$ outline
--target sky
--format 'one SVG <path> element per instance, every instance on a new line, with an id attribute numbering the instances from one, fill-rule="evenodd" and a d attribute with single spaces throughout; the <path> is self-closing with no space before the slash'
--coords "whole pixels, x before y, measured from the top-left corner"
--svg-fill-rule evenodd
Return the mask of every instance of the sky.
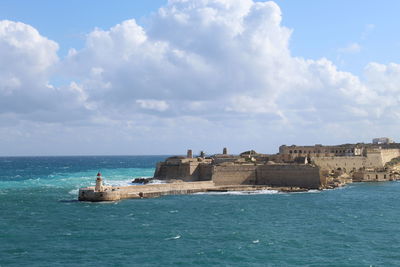
<path id="1" fill-rule="evenodd" d="M 398 11 L 400 7 L 400 1 L 356 1 L 332 0 L 286 1 L 221 0 L 119 1 L 100 1 L 0 0 L 0 156 L 43 155 L 119 155 L 184 154 L 188 148 L 198 151 L 203 150 L 210 154 L 221 152 L 225 146 L 234 154 L 251 149 L 265 153 L 276 153 L 280 144 L 338 144 L 354 142 L 370 142 L 373 137 L 387 136 L 399 141 L 400 93 L 400 43 Z"/>

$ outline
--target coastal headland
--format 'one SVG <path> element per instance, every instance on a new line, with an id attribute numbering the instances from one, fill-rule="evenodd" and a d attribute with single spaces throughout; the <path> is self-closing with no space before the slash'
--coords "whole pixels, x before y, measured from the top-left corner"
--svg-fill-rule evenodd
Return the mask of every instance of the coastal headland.
<path id="1" fill-rule="evenodd" d="M 96 186 L 79 189 L 79 201 L 117 201 L 123 199 L 151 198 L 166 195 L 190 194 L 202 192 L 212 192 L 274 190 L 285 192 L 296 192 L 314 189 L 320 190 L 335 188 L 353 182 L 376 182 L 396 180 L 400 178 L 400 143 L 394 143 L 390 138 L 375 138 L 372 143 L 366 144 L 362 143 L 327 146 L 320 145 L 308 146 L 284 145 L 279 147 L 279 154 L 262 154 L 252 150 L 244 152 L 238 155 L 231 155 L 225 147 L 222 154 L 207 156 L 201 151 L 198 156 L 193 156 L 192 150 L 188 150 L 186 156 L 175 156 L 158 163 L 153 178 L 164 182 L 160 184 L 151 184 L 124 186 L 105 186 L 100 173 L 96 180 Z"/>

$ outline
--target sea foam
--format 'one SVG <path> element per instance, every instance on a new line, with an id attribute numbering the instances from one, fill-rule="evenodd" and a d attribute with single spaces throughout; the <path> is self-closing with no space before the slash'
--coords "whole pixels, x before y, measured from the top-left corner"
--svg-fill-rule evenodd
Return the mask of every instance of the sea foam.
<path id="1" fill-rule="evenodd" d="M 204 192 L 194 193 L 201 195 L 201 194 L 210 195 L 266 195 L 273 194 L 277 194 L 281 193 L 277 190 L 258 190 L 256 191 L 236 191 L 218 192 Z"/>

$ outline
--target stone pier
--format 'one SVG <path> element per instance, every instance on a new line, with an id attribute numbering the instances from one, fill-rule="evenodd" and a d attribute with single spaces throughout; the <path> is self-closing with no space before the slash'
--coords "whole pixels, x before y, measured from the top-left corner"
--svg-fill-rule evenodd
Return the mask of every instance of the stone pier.
<path id="1" fill-rule="evenodd" d="M 199 182 L 177 182 L 162 184 L 135 185 L 122 187 L 104 186 L 102 191 L 98 191 L 93 187 L 80 188 L 79 193 L 79 201 L 89 201 L 93 202 L 110 201 L 118 201 L 124 199 L 154 198 L 166 195 L 175 195 L 192 194 L 202 192 L 218 192 L 241 191 L 247 191 L 249 192 L 263 190 L 276 190 L 282 192 L 301 192 L 306 191 L 309 189 L 297 187 L 275 187 L 256 185 L 234 185 L 216 186 L 213 181 L 203 181 Z"/>

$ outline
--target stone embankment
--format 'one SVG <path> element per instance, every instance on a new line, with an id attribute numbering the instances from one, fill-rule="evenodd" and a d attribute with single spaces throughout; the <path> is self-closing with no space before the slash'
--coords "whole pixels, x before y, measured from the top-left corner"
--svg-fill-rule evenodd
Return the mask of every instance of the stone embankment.
<path id="1" fill-rule="evenodd" d="M 203 181 L 199 182 L 175 182 L 163 184 L 158 184 L 136 185 L 121 187 L 115 186 L 88 187 L 79 189 L 79 201 L 86 201 L 96 202 L 105 201 L 118 201 L 124 199 L 154 198 L 166 195 L 175 195 L 192 194 L 202 192 L 218 192 L 241 191 L 245 191 L 252 192 L 262 190 L 275 190 L 283 192 L 303 192 L 308 190 L 308 189 L 296 187 L 275 187 L 255 185 L 232 185 L 216 186 L 213 181 Z"/>

